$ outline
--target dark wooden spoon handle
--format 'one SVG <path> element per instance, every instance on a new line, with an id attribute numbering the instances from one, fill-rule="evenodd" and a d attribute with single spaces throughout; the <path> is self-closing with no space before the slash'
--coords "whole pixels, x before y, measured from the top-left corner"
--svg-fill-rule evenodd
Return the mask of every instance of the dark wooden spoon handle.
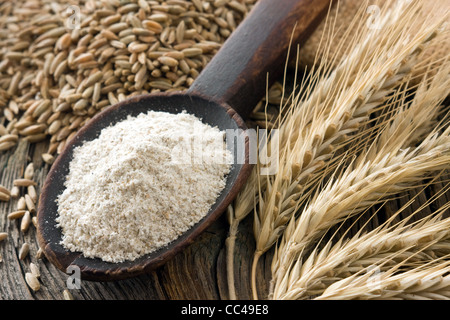
<path id="1" fill-rule="evenodd" d="M 266 91 L 266 84 L 270 85 L 282 76 L 290 43 L 292 38 L 292 47 L 295 51 L 297 44 L 302 43 L 314 30 L 328 11 L 331 0 L 259 0 L 245 19 L 224 43 L 222 47 L 205 68 L 191 86 L 188 92 L 202 95 L 222 103 L 227 103 L 245 119 L 264 95 Z M 267 81 L 267 73 L 269 73 L 269 78 Z"/>

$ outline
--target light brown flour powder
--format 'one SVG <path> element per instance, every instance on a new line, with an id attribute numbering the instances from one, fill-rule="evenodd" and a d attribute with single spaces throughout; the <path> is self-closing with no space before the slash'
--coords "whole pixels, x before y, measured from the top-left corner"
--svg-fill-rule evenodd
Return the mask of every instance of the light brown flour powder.
<path id="1" fill-rule="evenodd" d="M 75 149 L 64 191 L 58 198 L 59 216 L 56 223 L 62 228 L 63 236 L 62 243 L 68 250 L 81 252 L 87 257 L 96 257 L 108 262 L 121 262 L 127 260 L 132 260 L 165 246 L 189 229 L 206 215 L 225 185 L 233 155 L 225 147 L 224 132 L 203 123 L 196 117 L 185 113 L 173 114 L 162 112 L 149 112 L 120 122 L 113 126 L 103 129 L 99 137 Z"/>

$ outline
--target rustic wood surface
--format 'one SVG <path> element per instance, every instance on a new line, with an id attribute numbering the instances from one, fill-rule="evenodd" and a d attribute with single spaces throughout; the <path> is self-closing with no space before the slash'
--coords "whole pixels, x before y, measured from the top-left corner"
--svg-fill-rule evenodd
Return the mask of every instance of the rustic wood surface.
<path id="1" fill-rule="evenodd" d="M 221 216 L 197 241 L 154 272 L 131 279 L 112 282 L 97 282 L 81 281 L 81 289 L 69 290 L 76 300 L 178 300 L 182 299 L 203 300 L 211 300 L 228 299 L 225 253 L 225 240 L 227 236 L 228 226 L 225 216 Z M 45 259 L 36 259 L 38 248 L 35 228 L 31 226 L 25 234 L 19 232 L 20 221 L 10 221 L 6 215 L 15 210 L 18 201 L 14 199 L 8 202 L 0 202 L 0 232 L 8 232 L 8 238 L 0 243 L 0 300 L 63 300 L 63 292 L 67 287 L 68 276 L 56 268 Z M 49 170 L 49 165 L 43 162 L 40 155 L 48 150 L 48 142 L 43 142 L 31 145 L 22 140 L 13 150 L 0 153 L 0 184 L 11 189 L 14 179 L 22 177 L 24 170 L 28 163 L 33 162 L 35 166 L 34 180 L 38 183 L 37 188 L 38 194 Z M 423 185 L 431 181 L 424 181 L 422 186 L 401 195 L 385 204 L 369 224 L 364 224 L 376 209 L 369 211 L 356 223 L 349 221 L 355 231 L 362 227 L 370 229 L 382 222 L 411 198 L 417 197 L 417 201 L 400 217 L 406 216 L 444 188 L 450 182 L 450 173 L 435 181 L 423 191 Z M 234 253 L 234 267 L 236 291 L 238 299 L 251 299 L 250 278 L 251 259 L 255 248 L 252 232 L 252 218 L 250 214 L 240 225 Z M 257 284 L 259 296 L 263 299 L 267 297 L 270 279 L 271 250 L 260 259 L 257 271 Z M 34 293 L 26 284 L 25 273 L 29 271 L 30 262 L 39 265 L 41 289 Z M 450 191 L 425 208 L 418 217 L 431 213 L 436 208 L 450 200 Z M 30 254 L 23 260 L 19 260 L 19 250 L 24 242 L 30 244 Z"/>
<path id="2" fill-rule="evenodd" d="M 133 300 L 150 299 L 154 300 L 167 299 L 218 300 L 228 299 L 226 280 L 225 241 L 229 226 L 223 216 L 193 244 L 155 272 L 135 278 L 113 282 L 97 282 L 81 281 L 81 289 L 70 289 L 74 299 L 93 300 L 128 299 Z M 7 240 L 0 244 L 0 254 L 4 260 L 0 264 L 0 300 L 18 300 L 31 299 L 46 300 L 63 299 L 63 290 L 67 288 L 68 276 L 51 265 L 45 258 L 40 260 L 35 257 L 38 249 L 35 230 L 32 226 L 25 235 L 19 231 L 19 221 L 8 221 L 7 214 L 15 209 L 17 200 L 0 203 L 0 231 L 8 232 L 9 236 Z M 39 155 L 47 149 L 45 142 L 30 146 L 27 142 L 21 142 L 15 150 L 0 155 L 0 184 L 10 188 L 14 179 L 21 177 L 27 164 L 32 160 L 36 168 L 34 179 L 39 183 L 37 190 L 43 184 L 50 165 L 43 163 Z M 251 214 L 241 225 L 237 240 L 235 254 L 235 269 L 236 291 L 239 299 L 251 299 L 251 293 L 249 279 L 251 260 L 254 248 L 253 236 L 251 232 L 252 222 Z M 366 228 L 373 227 L 403 205 L 412 197 L 419 194 L 418 201 L 411 206 L 412 211 L 442 189 L 450 178 L 448 175 L 431 185 L 422 193 L 422 187 L 407 193 L 388 203 L 377 215 L 378 219 L 372 221 Z M 267 296 L 270 276 L 271 251 L 260 262 L 258 270 L 258 284 L 259 295 L 263 299 Z M 25 272 L 29 271 L 31 261 L 39 266 L 41 274 L 41 288 L 37 293 L 30 290 L 24 279 Z M 424 208 L 423 214 L 427 214 L 436 207 L 450 200 L 450 192 L 432 204 Z M 24 242 L 30 243 L 30 255 L 24 260 L 20 260 L 18 256 L 20 248 Z M 359 224 L 355 225 L 355 230 L 363 225 L 365 219 L 361 219 Z M 371 212 L 365 215 L 370 216 Z"/>
<path id="3" fill-rule="evenodd" d="M 81 281 L 81 290 L 71 289 L 70 291 L 74 298 L 90 300 L 97 299 L 182 299 L 207 300 L 227 299 L 226 277 L 224 255 L 224 242 L 227 235 L 227 224 L 224 215 L 198 239 L 199 240 L 156 271 L 149 274 L 130 279 L 113 282 L 97 282 Z M 0 263 L 0 300 L 22 300 L 29 299 L 46 300 L 63 299 L 63 290 L 67 288 L 67 275 L 57 269 L 45 259 L 36 259 L 38 248 L 35 228 L 31 226 L 25 234 L 19 231 L 20 220 L 9 221 L 7 214 L 15 210 L 18 201 L 14 199 L 8 202 L 0 202 L 0 231 L 8 233 L 8 239 L 0 244 L 0 254 L 4 260 Z M 48 147 L 46 142 L 31 145 L 24 141 L 14 150 L 0 154 L 0 184 L 11 189 L 14 179 L 22 177 L 24 169 L 31 160 L 35 166 L 34 180 L 38 183 L 37 192 L 43 184 L 50 165 L 43 162 L 40 156 Z M 236 261 L 236 279 L 239 298 L 249 299 L 251 295 L 248 281 L 250 266 L 247 257 L 251 257 L 254 247 L 250 230 L 252 221 L 248 219 L 241 225 L 241 231 L 237 240 Z M 39 266 L 41 274 L 41 289 L 35 293 L 25 283 L 25 273 L 29 271 L 31 261 Z M 30 254 L 23 260 L 19 260 L 19 249 L 26 241 L 30 246 Z M 260 273 L 265 275 L 259 279 L 269 278 L 268 270 L 262 262 Z M 267 291 L 266 282 L 260 283 L 262 295 Z"/>
<path id="4" fill-rule="evenodd" d="M 229 300 L 227 285 L 225 253 L 225 242 L 228 232 L 228 224 L 224 214 L 195 242 L 164 265 L 152 273 L 125 280 L 110 282 L 93 282 L 81 280 L 81 289 L 70 289 L 73 298 L 79 300 Z M 64 299 L 63 290 L 67 289 L 68 275 L 55 268 L 48 260 L 36 258 L 38 247 L 35 229 L 32 225 L 25 234 L 20 231 L 20 220 L 10 221 L 7 217 L 8 213 L 16 210 L 17 198 L 7 202 L 0 202 L 0 232 L 8 232 L 8 238 L 0 243 L 0 255 L 3 260 L 0 264 L 0 300 L 57 300 Z M 414 197 L 416 201 L 399 216 L 403 218 L 418 208 L 434 195 L 449 187 L 450 174 L 446 173 L 436 180 L 429 179 L 418 184 L 417 188 L 404 193 L 383 205 L 366 212 L 355 224 L 353 219 L 346 223 L 354 229 L 348 235 L 363 227 L 369 229 L 374 228 Z M 30 145 L 27 141 L 21 141 L 16 148 L 0 154 L 0 185 L 12 189 L 14 179 L 21 178 L 27 165 L 32 161 L 35 167 L 34 181 L 38 184 L 36 189 L 39 193 L 50 167 L 40 157 L 48 148 L 48 141 Z M 250 214 L 240 225 L 234 253 L 234 268 L 237 299 L 251 299 L 250 276 L 251 262 L 255 246 L 252 231 L 252 215 Z M 260 299 L 266 299 L 269 291 L 271 258 L 273 254 L 273 249 L 260 259 L 257 270 L 257 286 Z M 25 273 L 30 271 L 29 266 L 31 262 L 38 265 L 41 275 L 41 289 L 34 293 L 25 282 Z M 450 200 L 450 190 L 423 209 L 415 218 L 419 218 L 430 213 Z M 19 250 L 26 241 L 30 246 L 30 254 L 23 260 L 19 260 Z M 343 232 L 347 228 L 340 228 L 339 232 Z M 365 223 L 371 216 L 370 223 Z"/>

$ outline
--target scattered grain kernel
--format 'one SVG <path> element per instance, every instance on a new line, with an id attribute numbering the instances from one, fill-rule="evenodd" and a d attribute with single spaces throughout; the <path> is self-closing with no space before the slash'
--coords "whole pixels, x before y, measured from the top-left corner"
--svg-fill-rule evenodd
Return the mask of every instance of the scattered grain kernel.
<path id="1" fill-rule="evenodd" d="M 9 216 L 7 216 L 9 220 L 14 220 L 22 218 L 25 214 L 26 210 L 19 210 L 12 212 L 7 215 Z"/>
<path id="2" fill-rule="evenodd" d="M 51 163 L 52 165 L 55 159 L 54 156 L 48 153 L 45 153 L 41 155 L 44 162 L 51 165 Z"/>
<path id="3" fill-rule="evenodd" d="M 25 196 L 25 200 L 26 206 L 28 210 L 30 213 L 34 213 L 36 212 L 36 208 L 35 204 L 32 199 L 27 193 Z"/>
<path id="4" fill-rule="evenodd" d="M 22 260 L 23 260 L 28 256 L 30 248 L 29 244 L 25 242 L 22 246 L 19 252 L 19 259 Z"/>
<path id="5" fill-rule="evenodd" d="M 20 188 L 17 186 L 13 186 L 13 188 L 11 190 L 11 198 L 15 199 L 19 197 L 20 195 Z"/>
<path id="6" fill-rule="evenodd" d="M 26 205 L 25 196 L 24 198 L 23 196 L 19 198 L 17 205 L 17 210 L 24 210 L 26 209 Z"/>
<path id="7" fill-rule="evenodd" d="M 38 279 L 33 273 L 29 272 L 28 271 L 25 275 L 25 279 L 28 285 L 32 290 L 36 292 L 36 291 L 40 290 L 40 283 Z"/>
<path id="8" fill-rule="evenodd" d="M 45 256 L 43 251 L 42 248 L 39 248 L 37 252 L 35 257 L 40 260 L 44 258 Z"/>
<path id="9" fill-rule="evenodd" d="M 6 239 L 7 239 L 8 235 L 6 232 L 0 232 L 0 241 L 2 241 Z"/>
<path id="10" fill-rule="evenodd" d="M 10 200 L 10 195 L 2 192 L 0 192 L 0 201 L 2 201 L 6 202 Z"/>
<path id="11" fill-rule="evenodd" d="M 29 266 L 30 267 L 30 271 L 36 278 L 40 278 L 40 272 L 39 267 L 35 264 L 31 262 Z"/>
<path id="12" fill-rule="evenodd" d="M 63 296 L 65 300 L 74 300 L 73 296 L 68 289 L 65 289 L 63 292 Z"/>
<path id="13" fill-rule="evenodd" d="M 29 211 L 26 211 L 23 216 L 21 221 L 20 230 L 23 233 L 27 232 L 29 228 L 31 221 L 31 216 Z"/>
<path id="14" fill-rule="evenodd" d="M 13 181 L 13 185 L 15 186 L 22 187 L 34 186 L 37 183 L 30 179 L 26 179 L 24 178 L 22 179 L 16 179 Z"/>
<path id="15" fill-rule="evenodd" d="M 34 173 L 34 166 L 32 162 L 28 164 L 24 172 L 24 179 L 28 179 L 29 180 L 33 179 Z"/>

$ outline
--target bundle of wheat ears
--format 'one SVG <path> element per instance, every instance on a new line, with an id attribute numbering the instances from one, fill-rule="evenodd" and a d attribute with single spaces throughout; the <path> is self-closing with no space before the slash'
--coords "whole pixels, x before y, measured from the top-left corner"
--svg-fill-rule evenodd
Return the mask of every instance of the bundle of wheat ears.
<path id="1" fill-rule="evenodd" d="M 294 74 L 286 73 L 284 81 L 269 89 L 266 97 L 255 109 L 248 124 L 278 131 L 269 131 L 258 151 L 270 154 L 277 164 L 275 174 L 265 175 L 262 162 L 256 165 L 248 181 L 227 211 L 229 235 L 226 241 L 229 299 L 236 299 L 234 264 L 235 243 L 241 221 L 252 219 L 255 244 L 254 256 L 242 257 L 252 261 L 250 282 L 254 299 L 450 299 L 450 203 L 448 197 L 450 186 L 446 181 L 450 168 L 450 113 L 447 100 L 450 86 L 449 12 L 448 1 L 406 0 L 334 1 L 327 17 L 302 48 L 292 47 L 285 68 L 294 66 Z M 22 142 L 33 143 L 50 140 L 42 159 L 49 165 L 81 127 L 107 106 L 132 96 L 154 92 L 186 89 L 258 0 L 73 0 L 68 3 L 79 10 L 79 28 L 67 29 L 72 14 L 62 2 L 46 0 L 23 0 L 0 3 L 0 152 L 10 152 Z M 33 166 L 30 162 L 22 178 L 16 180 L 12 190 L 0 186 L 0 201 L 17 200 L 17 210 L 7 216 L 9 220 L 22 219 L 21 230 L 26 231 L 34 217 L 38 198 L 33 183 Z M 418 188 L 426 191 L 430 186 L 436 190 L 424 203 L 422 196 L 413 197 L 396 212 L 379 214 L 386 203 Z M 257 292 L 257 269 L 261 256 L 270 254 L 272 261 L 269 294 Z M 32 290 L 39 290 L 38 273 L 32 263 L 24 278 Z M 24 242 L 19 254 L 20 259 L 29 254 L 29 244 Z M 20 198 L 19 186 L 27 188 L 27 194 Z M 7 239 L 7 232 L 0 232 L 0 241 Z M 423 214 L 424 207 L 435 211 Z"/>
<path id="2" fill-rule="evenodd" d="M 227 259 L 229 294 L 231 299 L 236 299 L 233 274 L 233 251 L 239 223 L 250 214 L 254 216 L 253 230 L 256 248 L 253 258 L 251 283 L 254 298 L 287 299 L 375 299 L 450 298 L 448 228 L 449 203 L 441 204 L 435 212 L 415 222 L 410 218 L 396 221 L 401 215 L 401 209 L 374 229 L 351 234 L 348 230 L 362 215 L 405 192 L 422 184 L 425 179 L 435 180 L 450 170 L 450 114 L 445 102 L 450 88 L 450 53 L 422 55 L 424 51 L 448 36 L 448 11 L 438 18 L 423 14 L 423 1 L 389 1 L 378 7 L 376 19 L 368 20 L 368 2 L 362 3 L 346 31 L 340 30 L 330 13 L 322 32 L 322 40 L 316 53 L 314 67 L 294 77 L 294 91 L 280 104 L 279 117 L 272 121 L 278 129 L 277 134 L 269 134 L 267 144 L 259 147 L 265 152 L 272 151 L 278 146 L 277 171 L 274 175 L 262 175 L 261 164 L 256 165 L 249 180 L 226 213 L 230 224 Z M 256 268 L 260 257 L 271 249 L 274 253 L 271 268 L 272 278 L 268 297 L 258 297 Z M 441 197 L 446 192 L 438 192 L 431 200 Z M 341 37 L 337 44 L 333 36 L 339 33 Z"/>

